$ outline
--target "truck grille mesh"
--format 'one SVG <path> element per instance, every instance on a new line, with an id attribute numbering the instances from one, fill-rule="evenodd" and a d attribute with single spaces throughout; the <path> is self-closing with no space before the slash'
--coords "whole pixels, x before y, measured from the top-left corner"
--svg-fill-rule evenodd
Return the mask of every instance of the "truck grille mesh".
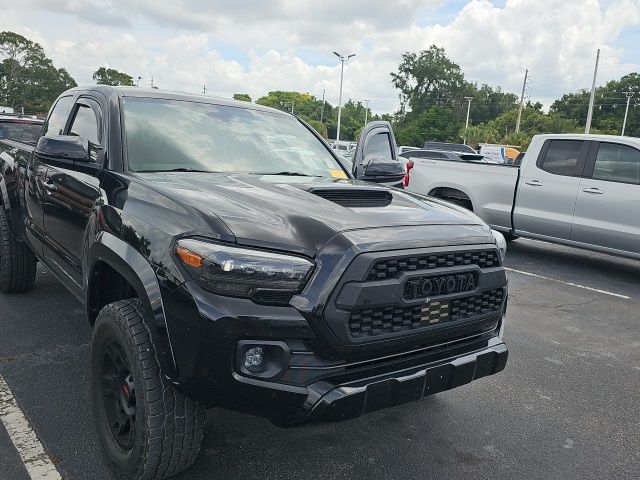
<path id="1" fill-rule="evenodd" d="M 425 270 L 438 268 L 471 265 L 477 265 L 481 268 L 487 268 L 500 266 L 499 258 L 496 251 L 489 250 L 485 251 L 477 251 L 453 253 L 446 253 L 418 256 L 410 256 L 390 259 L 377 262 L 371 269 L 366 280 L 371 281 L 392 278 L 405 271 Z"/>
<path id="2" fill-rule="evenodd" d="M 351 314 L 349 320 L 349 329 L 353 337 L 373 336 L 421 328 L 431 325 L 465 319 L 489 313 L 495 313 L 501 311 L 504 293 L 503 289 L 499 288 L 468 297 L 450 300 L 434 301 L 409 307 L 393 306 L 387 306 L 355 310 Z"/>

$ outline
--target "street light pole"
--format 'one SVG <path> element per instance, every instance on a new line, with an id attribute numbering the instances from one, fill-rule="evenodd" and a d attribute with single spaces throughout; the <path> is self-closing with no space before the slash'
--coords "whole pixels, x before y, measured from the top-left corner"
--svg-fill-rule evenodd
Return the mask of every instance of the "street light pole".
<path id="1" fill-rule="evenodd" d="M 622 129 L 621 136 L 624 136 L 626 125 L 629 107 L 631 98 L 634 94 L 634 92 L 626 91 L 628 92 L 622 92 L 627 96 L 627 100 L 624 118 Z"/>
<path id="2" fill-rule="evenodd" d="M 598 69 L 599 59 L 600 53 L 600 49 L 598 49 L 597 52 L 595 65 L 592 85 L 589 105 L 586 124 L 585 129 L 585 134 L 589 134 L 590 132 L 591 125 L 593 113 L 595 96 L 597 75 Z"/>
<path id="3" fill-rule="evenodd" d="M 467 132 L 468 128 L 470 111 L 470 108 L 472 97 L 464 97 L 468 102 L 468 107 L 467 111 L 466 120 L 465 131 L 463 139 L 463 144 L 467 145 L 466 144 Z"/>
<path id="4" fill-rule="evenodd" d="M 340 139 L 341 115 L 342 96 L 343 86 L 343 80 L 344 64 L 350 59 L 357 54 L 351 54 L 346 57 L 334 51 L 333 53 L 338 57 L 341 63 L 340 87 L 339 96 L 339 104 L 338 117 L 336 139 L 336 144 Z"/>
<path id="5" fill-rule="evenodd" d="M 366 99 L 363 101 L 366 103 L 365 112 L 365 119 L 364 123 L 365 125 L 367 124 L 368 116 L 369 104 L 370 100 Z"/>

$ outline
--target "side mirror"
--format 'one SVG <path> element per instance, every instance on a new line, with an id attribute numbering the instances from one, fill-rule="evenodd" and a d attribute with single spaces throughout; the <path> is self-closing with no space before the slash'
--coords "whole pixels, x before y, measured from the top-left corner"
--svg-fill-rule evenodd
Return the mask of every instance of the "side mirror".
<path id="1" fill-rule="evenodd" d="M 405 175 L 405 167 L 401 162 L 378 156 L 370 156 L 365 159 L 364 163 L 356 166 L 357 178 L 361 180 L 378 183 L 383 183 L 392 186 L 401 186 L 402 179 Z"/>
<path id="2" fill-rule="evenodd" d="M 35 154 L 51 160 L 57 160 L 66 163 L 76 162 L 83 163 L 94 163 L 90 154 L 89 141 L 85 138 L 77 136 L 61 135 L 56 136 L 43 136 L 39 139 L 35 149 Z"/>
<path id="3" fill-rule="evenodd" d="M 390 123 L 385 121 L 373 121 L 366 124 L 363 128 L 354 154 L 353 169 L 354 176 L 358 179 L 366 181 L 380 183 L 394 187 L 402 187 L 402 181 L 405 174 L 405 167 L 398 159 L 393 131 Z"/>

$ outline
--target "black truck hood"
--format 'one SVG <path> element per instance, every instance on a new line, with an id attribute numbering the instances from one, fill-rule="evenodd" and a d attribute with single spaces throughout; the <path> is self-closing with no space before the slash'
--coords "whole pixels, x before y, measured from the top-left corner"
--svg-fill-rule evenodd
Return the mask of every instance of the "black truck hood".
<path id="1" fill-rule="evenodd" d="M 190 172 L 168 173 L 139 173 L 135 175 L 157 193 L 183 207 L 188 206 L 203 218 L 215 216 L 222 221 L 239 244 L 265 247 L 297 252 L 313 256 L 334 236 L 341 232 L 386 227 L 444 225 L 479 225 L 484 234 L 488 234 L 488 228 L 473 214 L 425 197 L 354 180 L 338 180 L 304 177 L 210 174 Z M 319 195 L 328 188 L 334 196 L 347 198 L 364 191 L 389 192 L 391 196 L 389 204 L 360 207 L 346 207 Z"/>

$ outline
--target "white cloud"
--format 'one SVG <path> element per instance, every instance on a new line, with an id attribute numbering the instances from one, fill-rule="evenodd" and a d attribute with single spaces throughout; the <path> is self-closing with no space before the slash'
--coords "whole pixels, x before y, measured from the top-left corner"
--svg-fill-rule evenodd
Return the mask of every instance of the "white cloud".
<path id="1" fill-rule="evenodd" d="M 532 80 L 530 98 L 548 103 L 564 92 L 590 86 L 596 48 L 601 48 L 601 82 L 640 68 L 636 62 L 624 63 L 625 52 L 614 44 L 623 32 L 632 32 L 640 44 L 640 0 L 610 0 L 604 5 L 595 0 L 508 0 L 503 7 L 496 7 L 488 0 L 472 0 L 457 12 L 451 12 L 449 24 L 429 23 L 429 17 L 448 8 L 438 0 L 339 1 L 281 0 L 266 2 L 258 0 L 213 1 L 209 0 L 25 0 L 19 2 L 0 0 L 4 28 L 16 31 L 42 43 L 57 65 L 66 67 L 80 83 L 91 83 L 91 73 L 100 66 L 110 66 L 144 78 L 145 83 L 153 76 L 159 87 L 199 92 L 206 83 L 209 93 L 229 96 L 236 92 L 249 92 L 254 98 L 275 89 L 305 90 L 319 97 L 326 88 L 327 99 L 335 104 L 338 94 L 339 64 L 330 52 L 359 53 L 345 68 L 344 96 L 356 99 L 370 99 L 374 111 L 390 111 L 397 106 L 397 98 L 388 74 L 396 68 L 402 52 L 422 50 L 434 43 L 445 48 L 450 57 L 462 66 L 468 79 L 501 86 L 508 91 L 519 92 L 525 67 L 530 69 Z"/>

